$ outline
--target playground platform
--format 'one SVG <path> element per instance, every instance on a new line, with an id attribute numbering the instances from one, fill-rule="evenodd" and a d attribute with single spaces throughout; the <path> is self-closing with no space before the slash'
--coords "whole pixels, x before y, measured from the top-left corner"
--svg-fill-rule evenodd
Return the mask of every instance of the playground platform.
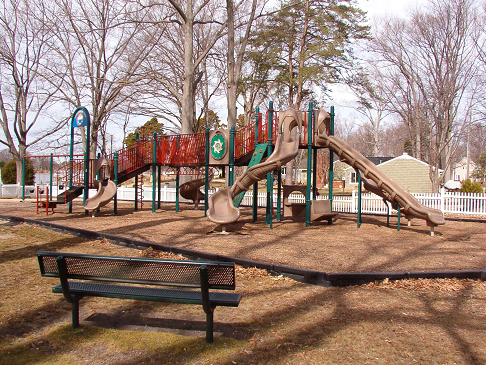
<path id="1" fill-rule="evenodd" d="M 194 210 L 191 205 L 182 204 L 180 212 L 176 213 L 171 204 L 163 204 L 162 208 L 152 213 L 148 204 L 143 210 L 133 211 L 131 202 L 120 202 L 118 216 L 114 217 L 110 208 L 103 208 L 100 214 L 93 218 L 85 216 L 81 204 L 75 201 L 72 215 L 61 209 L 53 215 L 36 214 L 34 204 L 29 201 L 23 202 L 6 201 L 1 203 L 0 215 L 43 220 L 55 224 L 82 230 L 93 231 L 141 242 L 155 243 L 163 247 L 174 247 L 190 253 L 204 253 L 274 265 L 288 266 L 294 269 L 306 269 L 331 273 L 360 272 L 388 272 L 452 270 L 480 270 L 485 268 L 485 222 L 448 221 L 437 229 L 435 237 L 427 235 L 425 222 L 413 219 L 411 227 L 407 227 L 407 222 L 403 217 L 401 230 L 397 231 L 395 218 L 389 228 L 384 217 L 363 215 L 363 225 L 357 229 L 355 215 L 341 215 L 333 225 L 318 223 L 306 228 L 302 223 L 287 221 L 275 223 L 271 230 L 265 223 L 265 211 L 260 209 L 258 223 L 252 223 L 251 209 L 243 209 L 243 216 L 227 236 L 211 232 L 216 228 L 204 215 L 203 210 Z"/>

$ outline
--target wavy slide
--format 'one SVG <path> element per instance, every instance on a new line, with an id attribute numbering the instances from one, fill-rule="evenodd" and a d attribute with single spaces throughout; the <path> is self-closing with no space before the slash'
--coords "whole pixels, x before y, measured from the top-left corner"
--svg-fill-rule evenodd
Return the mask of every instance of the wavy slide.
<path id="1" fill-rule="evenodd" d="M 209 199 L 209 207 L 207 213 L 208 219 L 215 223 L 222 224 L 229 224 L 237 221 L 240 216 L 240 210 L 233 203 L 233 199 L 240 193 L 248 190 L 248 188 L 256 182 L 266 177 L 267 173 L 280 168 L 288 162 L 296 157 L 299 147 L 299 129 L 302 122 L 300 114 L 294 110 L 290 109 L 279 113 L 280 122 L 282 129 L 282 133 L 278 134 L 274 150 L 272 154 L 263 162 L 248 168 L 235 182 L 233 186 L 222 189 L 212 195 Z M 295 127 L 299 128 L 293 133 Z"/>
<path id="2" fill-rule="evenodd" d="M 331 149 L 345 162 L 362 173 L 365 189 L 372 192 L 385 199 L 391 202 L 394 207 L 400 205 L 401 211 L 407 219 L 417 218 L 425 220 L 428 226 L 434 227 L 445 223 L 444 217 L 441 211 L 421 205 L 413 196 L 394 181 L 389 178 L 370 161 L 361 154 L 339 138 L 334 136 L 328 136 L 327 126 L 329 123 L 329 113 L 321 108 L 318 117 L 317 145 Z"/>

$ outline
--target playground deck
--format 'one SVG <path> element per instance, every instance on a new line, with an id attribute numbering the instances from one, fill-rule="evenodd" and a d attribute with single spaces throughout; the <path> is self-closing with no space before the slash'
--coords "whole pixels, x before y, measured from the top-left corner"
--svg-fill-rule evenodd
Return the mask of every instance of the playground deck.
<path id="1" fill-rule="evenodd" d="M 406 227 L 406 220 L 402 218 L 402 227 L 400 231 L 396 231 L 396 218 L 392 218 L 392 225 L 388 228 L 384 217 L 363 215 L 363 225 L 357 229 L 354 215 L 342 215 L 333 225 L 317 224 L 306 228 L 302 223 L 284 222 L 275 224 L 271 230 L 264 223 L 265 213 L 260 209 L 258 224 L 251 223 L 251 210 L 243 209 L 243 216 L 229 235 L 207 234 L 217 226 L 205 219 L 202 210 L 193 210 L 190 205 L 182 205 L 181 212 L 175 213 L 171 204 L 162 205 L 162 209 L 153 214 L 147 204 L 142 211 L 132 211 L 130 202 L 120 202 L 118 217 L 113 217 L 108 206 L 95 218 L 85 217 L 80 203 L 74 204 L 74 213 L 70 215 L 61 209 L 53 215 L 35 214 L 34 207 L 29 201 L 22 203 L 4 200 L 0 214 L 42 219 L 58 224 L 158 243 L 163 245 L 181 247 L 190 251 L 202 251 L 263 262 L 328 272 L 407 271 L 450 270 L 476 269 L 485 267 L 485 223 L 448 221 L 445 225 L 436 228 L 436 236 L 430 237 L 424 221 L 414 219 L 411 227 Z"/>
<path id="2" fill-rule="evenodd" d="M 58 281 L 41 278 L 34 254 L 37 249 L 99 254 L 175 258 L 171 255 L 120 247 L 103 240 L 88 240 L 26 224 L 11 224 L 0 221 L 0 274 L 2 281 L 2 303 L 0 307 L 0 364 L 361 364 L 485 364 L 485 282 L 469 280 L 414 280 L 340 288 L 329 288 L 304 284 L 282 277 L 268 275 L 262 270 L 237 268 L 237 290 L 243 297 L 240 307 L 218 310 L 216 316 L 216 341 L 211 347 L 202 340 L 203 319 L 201 307 L 185 305 L 158 305 L 151 303 L 120 300 L 86 299 L 81 306 L 82 329 L 72 330 L 70 324 L 70 306 L 63 298 L 51 293 L 51 286 Z M 75 216 L 67 220 L 66 215 L 56 214 L 52 219 L 66 217 L 56 221 L 93 227 L 100 222 L 105 222 L 101 228 L 132 232 L 128 222 L 137 222 L 140 228 L 166 220 L 166 228 L 173 233 L 177 217 L 142 212 L 117 218 L 102 217 L 92 220 Z M 2 202 L 3 214 L 9 204 Z"/>

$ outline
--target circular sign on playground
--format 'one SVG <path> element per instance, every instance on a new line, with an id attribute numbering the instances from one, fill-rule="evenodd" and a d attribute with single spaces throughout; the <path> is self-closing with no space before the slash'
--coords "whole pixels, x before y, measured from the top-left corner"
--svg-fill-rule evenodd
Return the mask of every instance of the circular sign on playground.
<path id="1" fill-rule="evenodd" d="M 87 109 L 83 107 L 81 107 L 76 109 L 72 117 L 72 127 L 76 128 L 79 127 L 84 127 L 88 126 L 90 121 L 89 114 Z"/>
<path id="2" fill-rule="evenodd" d="M 220 132 L 216 132 L 214 136 L 212 137 L 210 145 L 211 153 L 212 157 L 216 160 L 220 160 L 225 156 L 226 152 L 226 143 L 224 135 Z"/>

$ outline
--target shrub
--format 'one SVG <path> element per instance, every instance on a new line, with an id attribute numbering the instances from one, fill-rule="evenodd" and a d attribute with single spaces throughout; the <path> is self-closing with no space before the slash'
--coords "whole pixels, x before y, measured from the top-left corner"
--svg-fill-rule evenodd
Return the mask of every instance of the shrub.
<path id="1" fill-rule="evenodd" d="M 461 192 L 470 193 L 483 193 L 483 189 L 482 185 L 478 182 L 474 182 L 470 179 L 467 179 L 462 182 Z"/>
<path id="2" fill-rule="evenodd" d="M 17 174 L 16 167 L 16 160 L 12 160 L 4 164 L 2 171 L 2 179 L 3 183 L 8 184 L 17 184 L 16 178 Z M 34 178 L 35 172 L 31 161 L 27 157 L 26 162 L 26 172 L 25 185 L 34 185 Z"/>

